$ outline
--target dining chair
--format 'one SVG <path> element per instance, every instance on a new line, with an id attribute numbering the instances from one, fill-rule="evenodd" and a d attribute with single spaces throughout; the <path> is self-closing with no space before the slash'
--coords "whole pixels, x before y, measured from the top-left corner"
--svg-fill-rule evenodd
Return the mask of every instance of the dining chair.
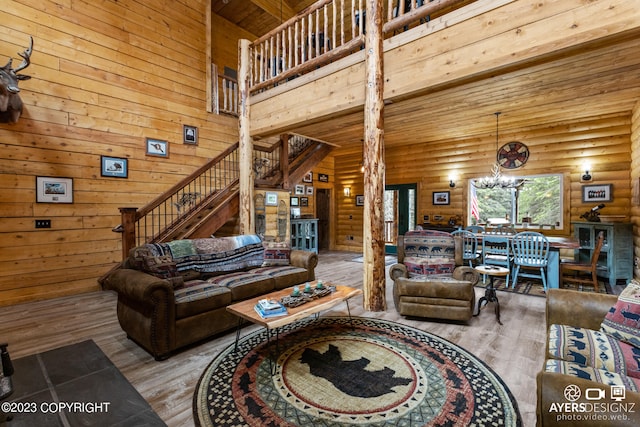
<path id="1" fill-rule="evenodd" d="M 583 284 L 593 285 L 595 292 L 598 292 L 599 285 L 597 275 L 597 266 L 598 260 L 604 241 L 604 232 L 600 231 L 597 238 L 590 262 L 588 263 L 582 263 L 575 261 L 567 261 L 563 260 L 560 264 L 560 278 L 561 286 L 566 283 Z M 584 273 L 591 274 L 585 277 Z"/>
<path id="2" fill-rule="evenodd" d="M 511 243 L 513 255 L 513 262 L 515 269 L 513 276 L 512 288 L 515 288 L 518 277 L 537 278 L 542 280 L 544 292 L 547 292 L 546 273 L 549 260 L 549 240 L 541 233 L 528 231 L 515 234 L 511 239 Z"/>
<path id="3" fill-rule="evenodd" d="M 486 229 L 486 233 L 490 234 L 503 235 L 515 235 L 516 233 L 515 227 L 511 224 L 500 224 L 495 227 L 490 229 Z"/>
<path id="4" fill-rule="evenodd" d="M 465 230 L 469 231 L 475 234 L 479 233 L 483 233 L 485 232 L 485 228 L 483 226 L 477 225 L 471 225 L 466 227 L 465 226 Z"/>
<path id="5" fill-rule="evenodd" d="M 482 240 L 482 262 L 486 265 L 496 265 L 504 267 L 509 270 L 509 275 L 506 276 L 506 286 L 508 287 L 510 277 L 512 269 L 513 256 L 511 251 L 510 238 L 509 236 L 501 235 L 494 235 L 484 234 Z"/>
<path id="6" fill-rule="evenodd" d="M 462 251 L 463 261 L 468 261 L 470 267 L 473 267 L 474 262 L 475 262 L 480 258 L 480 254 L 478 252 L 478 240 L 474 233 L 466 230 L 456 230 L 451 233 L 454 237 L 459 236 L 461 237 L 462 245 Z"/>

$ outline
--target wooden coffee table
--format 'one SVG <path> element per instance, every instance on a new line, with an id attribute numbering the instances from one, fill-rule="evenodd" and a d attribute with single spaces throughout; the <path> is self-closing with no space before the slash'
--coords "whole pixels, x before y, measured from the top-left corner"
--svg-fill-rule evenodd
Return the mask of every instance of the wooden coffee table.
<path id="1" fill-rule="evenodd" d="M 269 342 L 272 330 L 276 330 L 276 347 L 278 342 L 278 328 L 284 326 L 291 324 L 302 319 L 313 315 L 317 315 L 321 312 L 332 308 L 345 301 L 350 319 L 351 315 L 348 300 L 353 297 L 362 294 L 362 290 L 346 286 L 323 282 L 325 287 L 335 287 L 335 291 L 330 294 L 305 303 L 296 307 L 287 307 L 288 314 L 280 316 L 268 318 L 263 318 L 256 312 L 254 308 L 258 301 L 262 299 L 270 299 L 279 301 L 283 297 L 291 295 L 293 287 L 288 288 L 232 304 L 226 307 L 227 311 L 232 313 L 239 317 L 238 327 L 236 334 L 235 348 L 237 348 L 243 322 L 243 319 L 266 328 Z M 317 281 L 309 281 L 312 287 L 316 287 Z"/>

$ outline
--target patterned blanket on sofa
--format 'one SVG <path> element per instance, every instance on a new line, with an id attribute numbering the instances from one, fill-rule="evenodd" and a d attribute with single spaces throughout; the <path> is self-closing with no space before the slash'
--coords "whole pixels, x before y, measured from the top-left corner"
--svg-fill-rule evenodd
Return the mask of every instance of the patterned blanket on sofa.
<path id="1" fill-rule="evenodd" d="M 149 244 L 145 245 L 153 256 L 171 256 L 176 265 L 177 270 L 181 272 L 191 270 L 203 273 L 212 273 L 234 271 L 245 268 L 262 266 L 264 258 L 264 249 L 262 240 L 256 235 L 241 235 L 216 238 L 209 238 L 185 240 L 180 240 L 164 243 Z"/>

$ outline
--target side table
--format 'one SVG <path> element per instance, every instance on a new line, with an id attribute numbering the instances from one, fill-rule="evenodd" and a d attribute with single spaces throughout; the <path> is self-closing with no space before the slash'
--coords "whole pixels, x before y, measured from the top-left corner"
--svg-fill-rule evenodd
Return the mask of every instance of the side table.
<path id="1" fill-rule="evenodd" d="M 485 294 L 478 302 L 477 313 L 473 316 L 478 316 L 483 305 L 491 302 L 495 302 L 495 312 L 498 323 L 502 325 L 500 318 L 500 310 L 499 303 L 494 285 L 494 277 L 505 277 L 509 275 L 509 269 L 504 267 L 487 265 L 479 265 L 473 268 L 483 275 L 488 275 L 490 278 L 489 286 L 486 287 Z"/>

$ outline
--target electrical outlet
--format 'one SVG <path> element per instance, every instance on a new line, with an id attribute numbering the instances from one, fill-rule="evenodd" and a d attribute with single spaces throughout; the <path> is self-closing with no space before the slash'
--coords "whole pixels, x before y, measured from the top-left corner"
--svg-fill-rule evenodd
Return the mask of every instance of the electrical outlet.
<path id="1" fill-rule="evenodd" d="M 38 229 L 47 228 L 51 228 L 51 220 L 49 219 L 36 219 L 35 222 L 35 228 Z"/>

